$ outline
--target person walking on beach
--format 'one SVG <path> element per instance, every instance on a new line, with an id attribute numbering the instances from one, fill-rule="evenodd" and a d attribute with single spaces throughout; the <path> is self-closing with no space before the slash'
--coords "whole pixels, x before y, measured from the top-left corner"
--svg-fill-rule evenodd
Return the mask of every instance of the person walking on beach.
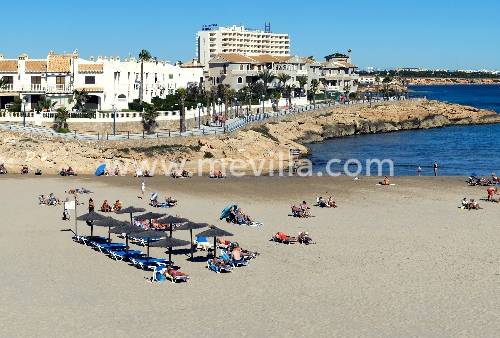
<path id="1" fill-rule="evenodd" d="M 92 198 L 89 198 L 88 205 L 88 210 L 89 212 L 93 212 L 95 208 L 94 206 L 94 202 Z"/>
<path id="2" fill-rule="evenodd" d="M 421 176 L 422 169 L 419 165 L 417 168 L 417 176 Z"/>
<path id="3" fill-rule="evenodd" d="M 434 176 L 438 176 L 438 164 L 436 160 L 433 165 L 434 175 Z"/>
<path id="4" fill-rule="evenodd" d="M 145 181 L 142 181 L 141 186 L 141 190 L 142 196 L 144 196 L 146 187 L 145 185 Z"/>

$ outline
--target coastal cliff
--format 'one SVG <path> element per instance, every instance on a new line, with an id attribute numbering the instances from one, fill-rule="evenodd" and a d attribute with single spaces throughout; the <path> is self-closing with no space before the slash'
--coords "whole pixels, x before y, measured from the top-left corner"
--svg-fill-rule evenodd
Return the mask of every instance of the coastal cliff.
<path id="1" fill-rule="evenodd" d="M 71 166 L 81 174 L 92 174 L 99 163 L 106 162 L 113 166 L 121 167 L 121 173 L 131 174 L 136 167 L 148 168 L 162 174 L 173 168 L 168 164 L 184 162 L 184 167 L 193 170 L 209 171 L 209 167 L 199 168 L 199 160 L 210 160 L 215 159 L 224 161 L 237 160 L 243 163 L 253 160 L 274 161 L 281 157 L 288 155 L 290 149 L 300 149 L 302 154 L 309 152 L 306 144 L 332 138 L 360 134 L 391 132 L 402 130 L 435 128 L 452 125 L 500 123 L 500 115 L 493 112 L 460 105 L 423 100 L 381 103 L 373 106 L 341 106 L 311 113 L 307 113 L 286 117 L 280 120 L 250 125 L 232 134 L 152 140 L 83 142 L 57 139 L 11 132 L 0 132 L 0 163 L 4 163 L 10 172 L 19 173 L 21 165 L 28 165 L 30 169 L 40 168 L 47 174 L 54 174 L 64 167 Z M 271 165 L 264 162 L 263 167 L 267 168 Z"/>

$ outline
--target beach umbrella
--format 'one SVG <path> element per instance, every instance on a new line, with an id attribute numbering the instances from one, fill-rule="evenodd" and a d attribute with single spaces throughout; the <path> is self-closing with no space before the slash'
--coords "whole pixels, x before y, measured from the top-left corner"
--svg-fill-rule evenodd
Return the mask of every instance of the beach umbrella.
<path id="1" fill-rule="evenodd" d="M 172 248 L 175 247 L 179 247 L 186 246 L 190 244 L 190 242 L 170 237 L 168 237 L 152 243 L 149 245 L 152 247 L 163 247 L 168 248 L 169 258 L 169 262 L 172 262 L 171 258 L 172 252 Z"/>
<path id="2" fill-rule="evenodd" d="M 189 221 L 188 219 L 176 216 L 169 215 L 169 216 L 159 219 L 156 221 L 160 224 L 167 225 L 169 225 L 170 237 L 172 237 L 173 225 L 173 224 L 177 224 L 184 223 Z"/>
<path id="3" fill-rule="evenodd" d="M 116 212 L 118 214 L 130 214 L 130 224 L 133 225 L 133 213 L 143 212 L 146 210 L 143 208 L 139 208 L 131 206 L 124 208 Z"/>
<path id="4" fill-rule="evenodd" d="M 126 244 L 126 250 L 128 253 L 128 245 L 129 235 L 132 234 L 142 232 L 145 230 L 141 228 L 133 225 L 128 224 L 124 226 L 118 226 L 111 229 L 110 228 L 110 233 L 119 234 L 125 234 Z"/>
<path id="5" fill-rule="evenodd" d="M 149 259 L 150 238 L 151 239 L 156 238 L 160 238 L 165 237 L 165 233 L 161 231 L 153 230 L 147 230 L 138 233 L 134 233 L 132 237 L 146 239 L 147 247 L 147 255 Z"/>
<path id="6" fill-rule="evenodd" d="M 189 230 L 190 232 L 191 243 L 193 243 L 193 230 L 198 229 L 204 228 L 206 227 L 210 227 L 210 225 L 206 223 L 199 223 L 191 222 L 187 222 L 178 227 L 177 230 Z M 194 249 L 192 244 L 191 246 L 191 260 L 193 259 L 194 253 Z"/>
<path id="7" fill-rule="evenodd" d="M 224 208 L 221 212 L 220 217 L 219 219 L 221 220 L 228 217 L 230 213 L 230 212 L 233 208 L 236 209 L 239 207 L 235 204 L 231 204 Z"/>
<path id="8" fill-rule="evenodd" d="M 81 215 L 76 218 L 76 220 L 81 221 L 86 221 L 89 226 L 91 226 L 91 236 L 93 236 L 93 222 L 97 220 L 101 220 L 106 218 L 107 217 L 103 215 L 93 211 L 92 211 L 85 214 Z"/>
<path id="9" fill-rule="evenodd" d="M 93 225 L 95 226 L 108 227 L 108 241 L 110 241 L 110 231 L 111 227 L 121 227 L 130 225 L 126 222 L 112 218 L 113 217 L 106 217 L 103 219 L 93 221 Z"/>
<path id="10" fill-rule="evenodd" d="M 102 163 L 104 164 L 101 164 L 97 167 L 95 172 L 95 176 L 102 176 L 105 172 L 106 168 L 106 164 Z"/>
<path id="11" fill-rule="evenodd" d="M 216 243 L 217 245 L 216 238 L 218 237 L 233 236 L 233 234 L 221 229 L 214 226 L 210 226 L 210 228 L 198 234 L 197 235 L 197 236 L 210 237 L 214 237 L 214 258 L 216 257 L 217 247 Z"/>

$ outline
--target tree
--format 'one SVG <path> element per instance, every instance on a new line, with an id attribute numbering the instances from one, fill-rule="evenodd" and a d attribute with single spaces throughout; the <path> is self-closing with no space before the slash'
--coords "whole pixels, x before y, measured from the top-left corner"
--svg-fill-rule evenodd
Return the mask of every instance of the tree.
<path id="1" fill-rule="evenodd" d="M 349 99 L 350 98 L 349 94 L 350 94 L 351 87 L 348 81 L 344 86 L 343 89 L 344 94 L 346 99 Z"/>
<path id="2" fill-rule="evenodd" d="M 282 88 L 282 89 L 286 86 L 286 82 L 288 82 L 291 78 L 291 76 L 287 74 L 283 73 L 279 73 L 276 77 L 276 78 L 279 82 L 280 88 Z"/>
<path id="3" fill-rule="evenodd" d="M 141 63 L 141 67 L 140 72 L 141 70 L 140 79 L 140 86 L 139 97 L 139 101 L 141 104 L 143 100 L 144 88 L 144 62 L 146 62 L 152 59 L 151 53 L 147 50 L 143 49 L 139 54 L 139 59 Z"/>
<path id="4" fill-rule="evenodd" d="M 307 76 L 301 75 L 303 76 L 298 76 L 296 77 L 297 81 L 299 84 L 300 90 L 305 92 L 305 87 L 308 82 L 308 80 Z"/>
<path id="5" fill-rule="evenodd" d="M 158 125 L 156 118 L 158 117 L 158 113 L 153 105 L 147 103 L 143 103 L 142 123 L 143 123 L 144 130 L 148 133 L 152 133 L 154 130 Z"/>
<path id="6" fill-rule="evenodd" d="M 76 90 L 76 88 L 73 92 L 73 97 L 71 101 L 75 103 L 73 108 L 79 111 L 85 111 L 85 105 L 87 101 L 88 103 L 89 97 L 87 93 L 84 89 L 82 90 Z"/>
<path id="7" fill-rule="evenodd" d="M 258 78 L 263 82 L 265 91 L 265 95 L 267 94 L 268 86 L 268 84 L 273 82 L 276 77 L 272 71 L 266 68 L 258 74 Z"/>
<path id="8" fill-rule="evenodd" d="M 237 95 L 235 94 L 237 94 L 235 90 L 231 88 L 228 88 L 225 93 L 225 104 L 226 108 L 225 110 L 226 114 L 225 118 L 228 118 L 227 114 L 228 110 L 229 105 L 230 106 L 232 107 L 232 104 Z M 231 116 L 232 118 L 232 115 Z"/>
<path id="9" fill-rule="evenodd" d="M 316 79 L 312 79 L 311 82 L 310 87 L 311 91 L 311 95 L 314 107 L 315 107 L 316 103 L 316 98 L 315 100 L 316 93 L 319 87 L 319 81 Z"/>
<path id="10" fill-rule="evenodd" d="M 392 77 L 389 76 L 385 76 L 383 80 L 382 79 L 383 91 L 384 95 L 386 98 L 387 99 L 389 98 L 390 84 L 392 81 Z"/>
<path id="11" fill-rule="evenodd" d="M 56 104 L 55 100 L 54 103 L 51 99 L 44 96 L 41 96 L 35 108 L 35 109 L 37 112 L 46 111 L 51 111 L 52 109 Z"/>
<path id="12" fill-rule="evenodd" d="M 9 108 L 8 109 L 9 112 L 21 112 L 22 106 L 22 102 L 21 98 L 17 97 L 15 97 L 13 102 Z"/>
<path id="13" fill-rule="evenodd" d="M 7 81 L 4 77 L 1 77 L 0 80 L 0 89 L 2 89 L 7 86 L 8 82 Z"/>
<path id="14" fill-rule="evenodd" d="M 178 88 L 176 91 L 176 95 L 178 98 L 180 105 L 180 120 L 179 118 L 180 124 L 180 129 L 179 129 L 181 133 L 186 131 L 185 105 L 186 99 L 188 93 L 186 89 L 184 88 Z"/>
<path id="15" fill-rule="evenodd" d="M 67 132 L 68 130 L 68 126 L 67 119 L 69 118 L 69 114 L 68 110 L 64 107 L 61 107 L 57 108 L 56 113 L 54 117 L 55 127 L 56 130 L 60 132 Z"/>

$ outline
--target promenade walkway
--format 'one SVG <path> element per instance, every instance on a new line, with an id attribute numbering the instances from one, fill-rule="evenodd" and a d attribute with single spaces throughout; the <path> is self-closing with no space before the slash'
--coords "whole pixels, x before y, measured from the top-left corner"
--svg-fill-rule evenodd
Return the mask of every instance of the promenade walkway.
<path id="1" fill-rule="evenodd" d="M 290 109 L 249 115 L 245 117 L 241 117 L 228 120 L 224 126 L 202 126 L 201 129 L 194 128 L 182 133 L 178 131 L 159 131 L 151 134 L 145 133 L 138 133 L 122 132 L 115 134 L 84 133 L 78 132 L 60 133 L 50 128 L 33 126 L 24 126 L 19 123 L 0 123 L 0 130 L 4 130 L 45 136 L 84 141 L 101 141 L 105 140 L 114 141 L 118 141 L 180 137 L 210 135 L 220 134 L 233 132 L 245 126 L 256 122 L 275 121 L 287 117 L 308 112 L 325 110 L 335 106 L 342 106 L 336 102 L 334 103 L 319 103 L 315 105 L 309 104 L 307 105 L 294 107 Z M 349 104 L 361 106 L 371 104 L 365 101 L 360 101 Z M 372 102 L 373 105 L 378 102 Z"/>

